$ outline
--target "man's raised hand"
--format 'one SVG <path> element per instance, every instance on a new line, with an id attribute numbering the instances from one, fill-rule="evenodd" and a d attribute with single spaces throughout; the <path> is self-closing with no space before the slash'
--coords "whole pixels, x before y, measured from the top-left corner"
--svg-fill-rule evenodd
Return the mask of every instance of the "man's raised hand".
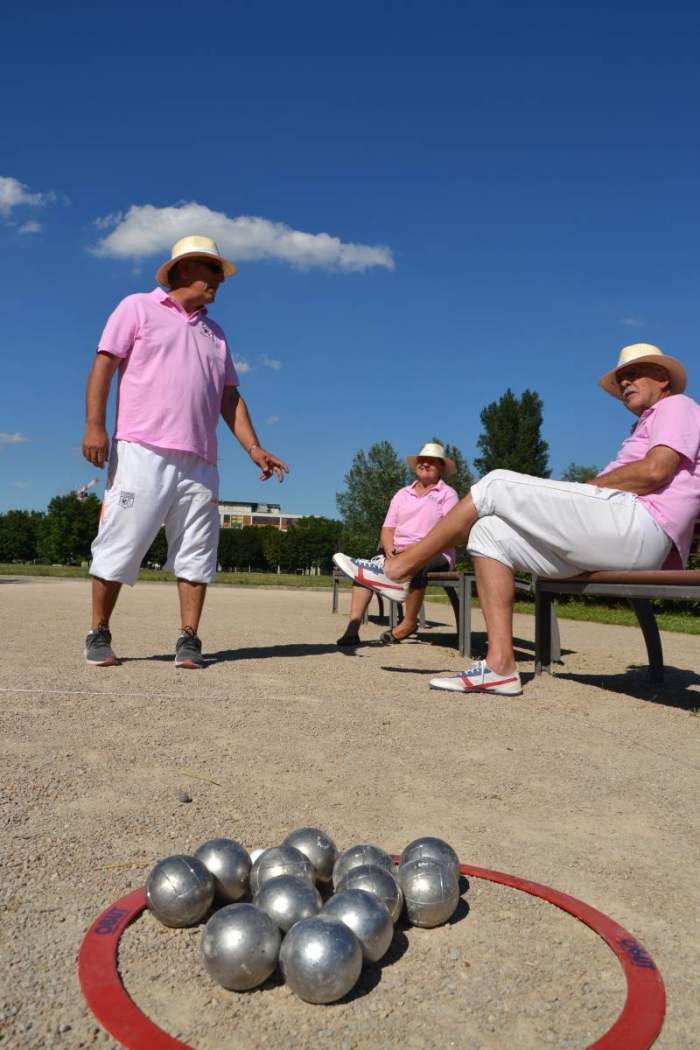
<path id="1" fill-rule="evenodd" d="M 283 482 L 284 474 L 289 472 L 289 468 L 287 464 L 276 456 L 258 445 L 250 451 L 251 458 L 261 469 L 260 479 L 264 481 L 269 479 L 273 474 L 279 482 Z"/>

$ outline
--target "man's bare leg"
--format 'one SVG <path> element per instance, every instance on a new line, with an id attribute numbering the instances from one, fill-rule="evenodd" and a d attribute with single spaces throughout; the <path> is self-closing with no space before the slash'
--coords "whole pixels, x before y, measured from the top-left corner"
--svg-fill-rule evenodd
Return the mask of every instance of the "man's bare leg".
<path id="1" fill-rule="evenodd" d="M 492 670 L 504 675 L 512 673 L 516 668 L 513 646 L 512 625 L 514 590 L 514 583 L 512 571 L 502 563 L 491 558 L 475 557 L 473 561 L 478 595 L 486 624 L 488 643 L 486 662 Z"/>
<path id="2" fill-rule="evenodd" d="M 97 577 L 92 577 L 92 631 L 101 626 L 109 626 L 110 619 L 118 598 L 122 584 L 118 581 L 105 580 Z"/>
<path id="3" fill-rule="evenodd" d="M 196 583 L 178 578 L 177 583 L 180 606 L 182 630 L 197 634 L 206 593 L 207 585 L 203 583 Z"/>
<path id="4" fill-rule="evenodd" d="M 425 594 L 425 588 L 417 588 L 409 591 L 404 604 L 404 615 L 402 621 L 394 628 L 392 633 L 398 640 L 402 640 L 406 638 L 415 631 L 418 623 L 418 617 Z"/>
<path id="5" fill-rule="evenodd" d="M 353 586 L 351 593 L 351 605 L 349 618 L 345 633 L 345 635 L 350 636 L 359 634 L 359 629 L 362 623 L 363 617 L 372 599 L 372 592 L 364 588 L 357 586 Z"/>
<path id="6" fill-rule="evenodd" d="M 449 548 L 465 543 L 478 515 L 470 494 L 468 494 L 438 523 L 424 539 L 406 549 L 397 555 L 386 559 L 383 572 L 391 579 L 397 581 L 409 579 L 434 557 Z"/>

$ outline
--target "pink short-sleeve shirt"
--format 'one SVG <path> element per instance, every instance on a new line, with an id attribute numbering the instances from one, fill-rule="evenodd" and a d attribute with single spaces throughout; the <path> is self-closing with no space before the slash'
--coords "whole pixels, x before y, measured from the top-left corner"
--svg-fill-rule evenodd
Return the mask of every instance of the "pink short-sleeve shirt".
<path id="1" fill-rule="evenodd" d="M 96 350 L 120 358 L 115 438 L 192 453 L 213 464 L 217 461 L 217 428 L 224 387 L 238 385 L 238 379 L 222 328 L 207 318 L 205 308 L 190 314 L 164 291 L 159 288 L 150 293 L 130 295 L 121 301 L 109 318 Z"/>
<path id="2" fill-rule="evenodd" d="M 671 568 L 686 564 L 690 550 L 695 522 L 700 514 L 700 405 L 688 396 L 677 394 L 662 399 L 641 414 L 633 428 L 631 435 L 625 440 L 614 461 L 606 466 L 601 475 L 645 457 L 652 448 L 662 445 L 671 448 L 681 456 L 681 463 L 677 472 L 667 484 L 654 492 L 639 496 L 640 501 L 671 539 L 675 545 L 664 567 Z"/>
<path id="3" fill-rule="evenodd" d="M 455 490 L 441 480 L 421 497 L 417 496 L 415 482 L 399 490 L 392 499 L 383 526 L 394 529 L 394 544 L 397 550 L 401 550 L 420 541 L 456 504 L 459 498 Z M 443 552 L 452 570 L 455 566 L 456 552 L 454 547 Z"/>

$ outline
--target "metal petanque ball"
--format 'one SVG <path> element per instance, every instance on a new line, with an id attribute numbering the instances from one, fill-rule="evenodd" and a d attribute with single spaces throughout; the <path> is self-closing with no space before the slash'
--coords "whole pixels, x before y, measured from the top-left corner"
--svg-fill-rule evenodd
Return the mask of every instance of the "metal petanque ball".
<path id="1" fill-rule="evenodd" d="M 360 889 L 352 889 L 333 895 L 324 907 L 322 915 L 331 915 L 343 922 L 354 932 L 360 943 L 364 958 L 376 963 L 384 956 L 392 941 L 394 929 L 390 913 L 384 902 L 372 894 Z"/>
<path id="2" fill-rule="evenodd" d="M 338 850 L 332 839 L 324 832 L 319 829 L 311 827 L 304 827 L 295 830 L 285 837 L 282 844 L 292 846 L 304 854 L 314 867 L 317 881 L 328 882 L 331 878 L 335 862 L 338 856 Z"/>
<path id="3" fill-rule="evenodd" d="M 197 849 L 195 855 L 205 866 L 214 878 L 217 897 L 226 902 L 236 902 L 247 894 L 251 861 L 248 852 L 236 841 L 225 838 L 218 838 L 206 842 Z"/>
<path id="4" fill-rule="evenodd" d="M 290 846 L 270 847 L 262 852 L 255 861 L 251 869 L 249 880 L 251 896 L 255 896 L 266 880 L 282 875 L 297 875 L 311 882 L 315 882 L 315 873 L 312 865 L 305 855 L 295 848 Z"/>
<path id="5" fill-rule="evenodd" d="M 189 855 L 172 855 L 159 861 L 150 872 L 146 880 L 145 891 L 148 907 L 160 922 L 170 927 L 184 927 L 193 925 L 200 921 L 211 907 L 215 894 L 215 883 L 213 877 L 201 860 Z"/>
<path id="6" fill-rule="evenodd" d="M 395 875 L 397 868 L 389 854 L 382 849 L 370 844 L 358 844 L 345 851 L 335 862 L 332 875 L 334 889 L 338 888 L 339 883 L 350 870 L 357 867 L 370 864 L 382 868 Z"/>
<path id="7" fill-rule="evenodd" d="M 240 903 L 225 906 L 213 915 L 207 923 L 202 936 L 201 951 L 203 962 L 210 976 L 221 986 L 237 991 L 249 990 L 263 983 L 274 971 L 278 959 L 281 937 L 279 929 L 268 915 L 253 904 Z"/>
<path id="8" fill-rule="evenodd" d="M 403 895 L 402 890 L 395 876 L 385 869 L 371 864 L 366 864 L 351 869 L 341 880 L 336 887 L 336 892 L 340 893 L 352 889 L 359 889 L 367 891 L 380 899 L 386 906 L 394 923 L 399 919 L 403 905 Z"/>
<path id="9" fill-rule="evenodd" d="M 322 914 L 301 921 L 294 926 L 285 937 L 280 952 L 280 965 L 286 982 L 293 992 L 305 1001 L 321 1004 L 334 1002 L 346 995 L 355 985 L 361 972 L 363 955 L 358 939 L 348 926 L 336 918 Z"/>
<path id="10" fill-rule="evenodd" d="M 453 868 L 455 874 L 459 880 L 460 861 L 454 849 L 445 841 L 433 836 L 423 836 L 414 840 L 406 846 L 401 855 L 400 860 L 401 865 L 415 859 L 433 859 Z"/>
<path id="11" fill-rule="evenodd" d="M 321 910 L 322 902 L 320 894 L 313 883 L 306 879 L 295 875 L 282 875 L 265 881 L 254 898 L 254 904 L 265 912 L 282 931 L 286 932 L 299 921 L 317 914 Z"/>
<path id="12" fill-rule="evenodd" d="M 409 861 L 399 867 L 399 877 L 404 894 L 408 918 L 413 925 L 421 927 L 435 927 L 447 921 L 454 913 L 459 901 L 459 883 L 453 869 L 435 860 L 426 858 Z"/>

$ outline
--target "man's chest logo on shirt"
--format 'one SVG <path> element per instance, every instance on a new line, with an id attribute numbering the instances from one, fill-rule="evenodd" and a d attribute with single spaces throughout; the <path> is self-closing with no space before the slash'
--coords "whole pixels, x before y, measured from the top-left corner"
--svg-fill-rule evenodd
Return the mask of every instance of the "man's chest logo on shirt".
<path id="1" fill-rule="evenodd" d="M 119 496 L 119 506 L 125 509 L 129 509 L 133 507 L 136 494 L 122 490 Z"/>
<path id="2" fill-rule="evenodd" d="M 216 337 L 214 333 L 204 322 L 199 325 L 199 331 L 209 339 L 216 344 Z"/>

